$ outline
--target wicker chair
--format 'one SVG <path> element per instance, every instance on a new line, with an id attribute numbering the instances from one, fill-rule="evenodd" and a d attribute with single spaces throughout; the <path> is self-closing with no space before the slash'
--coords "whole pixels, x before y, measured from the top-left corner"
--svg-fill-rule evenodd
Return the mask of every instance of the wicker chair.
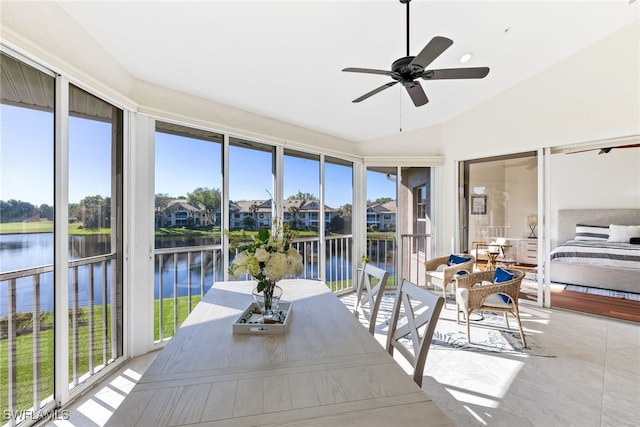
<path id="1" fill-rule="evenodd" d="M 509 328 L 507 313 L 511 313 L 517 321 L 523 347 L 526 347 L 526 342 L 520 319 L 518 304 L 521 283 L 525 275 L 523 271 L 508 268 L 509 273 L 515 274 L 515 278 L 501 283 L 493 283 L 495 271 L 491 270 L 472 273 L 468 275 L 459 276 L 456 278 L 457 284 L 456 296 L 457 312 L 457 322 L 460 322 L 459 315 L 460 307 L 462 307 L 466 316 L 467 339 L 471 343 L 469 318 L 472 311 L 480 311 L 503 312 L 507 328 Z M 508 297 L 506 302 L 502 297 L 502 295 Z M 482 284 L 483 281 L 492 283 L 490 284 Z"/>
<path id="2" fill-rule="evenodd" d="M 443 296 L 446 300 L 446 288 L 450 283 L 453 287 L 455 285 L 454 278 L 457 273 L 464 270 L 468 273 L 472 273 L 475 262 L 475 258 L 471 255 L 467 254 L 461 254 L 460 257 L 470 258 L 471 260 L 457 264 L 449 265 L 449 256 L 444 256 L 425 261 L 425 273 L 427 284 L 442 288 Z"/>

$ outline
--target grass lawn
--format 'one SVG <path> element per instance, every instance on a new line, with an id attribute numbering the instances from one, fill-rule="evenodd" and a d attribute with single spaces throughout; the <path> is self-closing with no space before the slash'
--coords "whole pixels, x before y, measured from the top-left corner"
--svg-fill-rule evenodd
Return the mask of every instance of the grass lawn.
<path id="1" fill-rule="evenodd" d="M 25 333 L 17 336 L 16 340 L 17 352 L 16 356 L 17 376 L 17 411 L 25 410 L 33 406 L 33 387 L 34 377 L 33 368 L 34 364 L 33 357 L 34 350 L 33 333 Z M 41 400 L 53 394 L 54 332 L 51 328 L 40 331 L 40 381 L 41 387 L 40 396 Z M 0 413 L 4 413 L 8 406 L 8 340 L 3 338 L 0 342 L 0 376 L 3 380 L 0 384 Z M 89 328 L 86 324 L 78 327 L 78 377 L 89 372 Z M 93 362 L 95 367 L 102 364 L 103 347 L 102 330 L 98 325 L 94 325 Z M 73 360 L 69 359 L 69 384 L 73 379 Z M 48 326 L 52 325 L 53 314 L 51 312 L 42 323 Z M 111 357 L 110 339 L 107 339 L 107 358 Z M 69 347 L 69 355 L 73 354 L 72 347 L 72 342 L 70 338 Z M 97 313 L 101 306 L 96 306 Z"/>
<path id="2" fill-rule="evenodd" d="M 33 372 L 33 333 L 25 333 L 16 337 L 17 353 L 16 357 L 17 371 L 17 411 L 25 410 L 31 407 L 33 403 L 33 393 L 32 385 L 34 381 Z M 47 329 L 40 332 L 40 376 L 41 388 L 40 399 L 53 395 L 54 329 Z M 0 398 L 0 415 L 8 408 L 8 340 L 3 338 L 0 342 Z M 89 327 L 84 325 L 78 328 L 78 373 L 79 377 L 89 372 Z M 170 298 L 163 301 L 163 334 L 165 338 L 172 336 L 175 331 L 173 321 L 174 300 Z M 94 366 L 101 365 L 103 352 L 101 327 L 94 325 Z M 178 297 L 178 311 L 179 325 L 188 316 L 188 297 Z M 159 300 L 156 300 L 155 336 L 156 341 L 159 336 L 158 307 Z M 73 381 L 73 360 L 69 359 L 69 383 Z M 199 294 L 192 296 L 191 308 L 194 308 L 201 298 Z M 52 313 L 43 320 L 43 325 L 52 325 Z M 110 339 L 107 339 L 107 358 L 111 357 Z M 102 305 L 96 305 L 94 309 L 96 314 L 102 312 Z M 69 354 L 73 355 L 71 338 L 69 344 Z"/>
<path id="3" fill-rule="evenodd" d="M 54 230 L 54 225 L 52 221 L 39 221 L 35 222 L 20 222 L 0 223 L 0 234 L 17 234 L 40 233 L 52 233 Z M 82 223 L 73 223 L 69 225 L 69 235 L 85 235 L 110 234 L 111 230 L 108 228 L 86 229 L 82 228 Z"/>

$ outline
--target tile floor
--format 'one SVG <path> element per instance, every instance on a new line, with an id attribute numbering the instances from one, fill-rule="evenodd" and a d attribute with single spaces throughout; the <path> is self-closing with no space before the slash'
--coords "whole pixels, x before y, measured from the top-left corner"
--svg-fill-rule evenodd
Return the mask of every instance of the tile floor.
<path id="1" fill-rule="evenodd" d="M 555 309 L 547 309 L 524 303 L 520 307 L 529 349 L 524 354 L 479 352 L 448 348 L 432 347 L 428 356 L 422 388 L 445 411 L 455 426 L 574 426 L 578 427 L 601 426 L 640 426 L 640 325 Z M 87 427 L 102 426 L 153 360 L 156 352 L 132 360 L 68 408 L 70 412 L 70 420 L 50 422 L 47 426 L 78 426 Z M 448 303 L 442 313 L 437 330 L 464 330 L 464 326 L 456 325 L 454 304 Z M 472 341 L 480 340 L 489 329 L 478 323 L 471 328 Z M 342 299 L 348 307 L 352 306 L 348 296 Z M 376 338 L 382 342 L 386 337 L 377 333 Z"/>

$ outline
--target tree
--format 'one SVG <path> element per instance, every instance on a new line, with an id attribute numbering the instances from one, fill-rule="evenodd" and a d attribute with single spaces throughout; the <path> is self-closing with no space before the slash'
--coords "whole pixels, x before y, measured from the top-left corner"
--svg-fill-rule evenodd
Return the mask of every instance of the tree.
<path id="1" fill-rule="evenodd" d="M 318 200 L 318 198 L 314 195 L 310 193 L 304 193 L 299 190 L 298 189 L 298 193 L 290 196 L 286 199 L 289 200 Z"/>
<path id="2" fill-rule="evenodd" d="M 212 211 L 220 209 L 221 203 L 221 191 L 218 189 L 210 189 L 205 187 L 201 187 L 196 189 L 191 193 L 187 193 L 187 202 L 194 206 L 204 206 L 207 210 Z"/>
<path id="3" fill-rule="evenodd" d="M 293 205 L 288 208 L 288 210 L 291 216 L 290 223 L 290 225 L 291 229 L 296 230 L 298 229 L 298 218 L 300 211 L 299 207 L 294 205 Z"/>
<path id="4" fill-rule="evenodd" d="M 84 228 L 102 228 L 100 227 L 109 228 L 110 226 L 110 197 L 104 198 L 98 194 L 94 196 L 88 196 L 80 201 L 80 207 L 81 215 L 79 218 L 82 220 Z"/>
<path id="5" fill-rule="evenodd" d="M 351 221 L 352 215 L 352 205 L 350 204 L 346 204 L 338 208 L 338 215 L 339 215 L 344 218 L 344 220 L 348 222 Z"/>
<path id="6" fill-rule="evenodd" d="M 204 207 L 208 217 L 213 218 L 215 224 L 216 212 L 220 212 L 221 202 L 221 193 L 220 189 L 211 189 L 204 187 L 199 187 L 191 193 L 187 193 L 187 202 L 193 206 Z"/>
<path id="7" fill-rule="evenodd" d="M 160 212 L 167 208 L 167 206 L 170 204 L 168 203 L 175 199 L 167 194 L 165 194 L 159 193 L 155 195 L 155 208 L 156 212 Z"/>
<path id="8" fill-rule="evenodd" d="M 395 199 L 388 197 L 382 197 L 373 201 L 367 200 L 367 206 L 378 204 L 382 204 L 387 202 L 394 201 Z"/>
<path id="9" fill-rule="evenodd" d="M 344 231 L 345 227 L 345 221 L 344 217 L 340 216 L 333 216 L 329 224 L 329 231 L 334 232 L 340 232 Z"/>
<path id="10" fill-rule="evenodd" d="M 28 219 L 39 213 L 37 208 L 30 203 L 12 199 L 5 202 L 0 200 L 0 221 L 4 223 L 9 222 L 20 222 Z"/>
<path id="11" fill-rule="evenodd" d="M 54 217 L 54 210 L 52 206 L 45 204 L 41 204 L 39 208 L 40 212 L 40 216 L 41 218 L 53 221 Z"/>
<path id="12" fill-rule="evenodd" d="M 250 216 L 244 216 L 241 222 L 242 226 L 246 228 L 251 229 L 255 228 L 256 224 L 256 219 Z"/>
<path id="13" fill-rule="evenodd" d="M 252 203 L 249 208 L 249 209 L 253 216 L 253 224 L 256 225 L 254 224 L 258 223 L 257 214 L 259 207 L 257 204 L 253 203 Z M 244 218 L 243 219 L 243 224 L 245 218 L 248 218 L 246 217 Z"/>

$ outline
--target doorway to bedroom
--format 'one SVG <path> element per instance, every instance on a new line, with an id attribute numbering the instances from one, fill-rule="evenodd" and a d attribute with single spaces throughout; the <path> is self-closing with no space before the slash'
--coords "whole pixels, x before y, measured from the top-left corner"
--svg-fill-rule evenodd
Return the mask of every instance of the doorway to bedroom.
<path id="1" fill-rule="evenodd" d="M 459 173 L 459 199 L 460 213 L 459 245 L 462 252 L 471 253 L 477 258 L 476 267 L 481 270 L 499 266 L 523 270 L 526 274 L 521 291 L 527 300 L 537 302 L 540 294 L 538 280 L 538 153 L 534 151 L 508 155 L 476 159 L 460 162 Z"/>

